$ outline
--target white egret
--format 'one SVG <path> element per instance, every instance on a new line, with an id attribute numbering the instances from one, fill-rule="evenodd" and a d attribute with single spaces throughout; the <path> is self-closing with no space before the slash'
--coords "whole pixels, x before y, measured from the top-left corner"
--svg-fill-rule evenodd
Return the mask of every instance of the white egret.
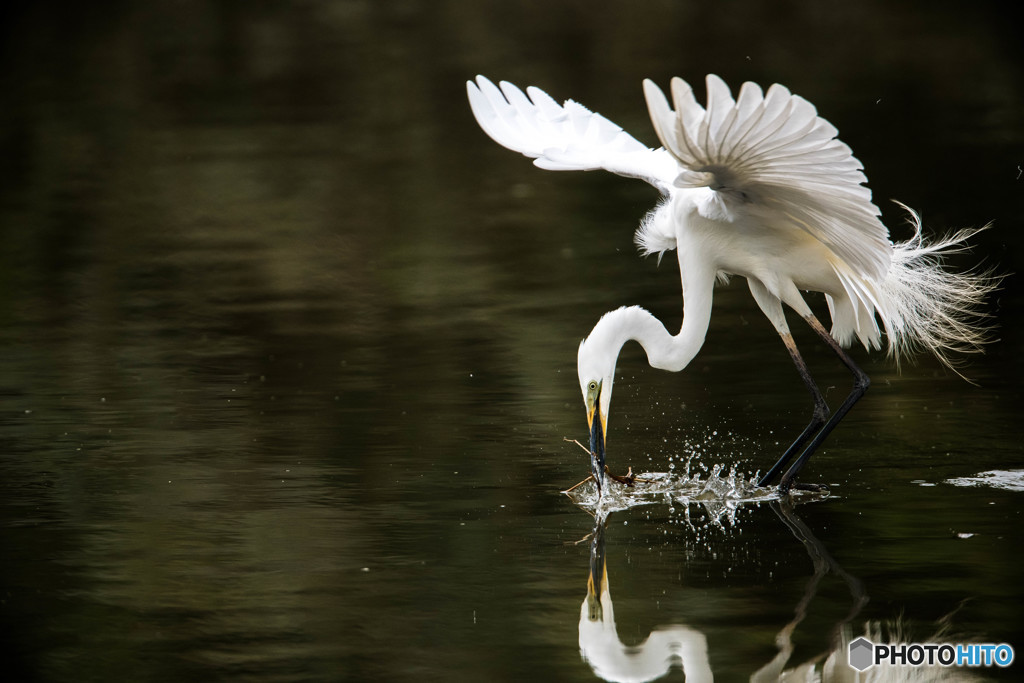
<path id="1" fill-rule="evenodd" d="M 579 346 L 578 373 L 591 435 L 592 474 L 601 491 L 604 481 L 605 440 L 616 364 L 622 345 L 633 339 L 642 346 L 652 367 L 677 372 L 686 367 L 703 345 L 710 320 L 714 282 L 736 275 L 745 277 L 755 301 L 777 331 L 814 401 L 809 424 L 758 484 L 768 486 L 782 473 L 780 489 L 787 492 L 804 464 L 868 388 L 870 381 L 843 349 L 856 339 L 868 349 L 880 349 L 883 328 L 890 356 L 897 360 L 910 351 L 927 350 L 952 368 L 951 354 L 980 350 L 985 331 L 974 324 L 984 298 L 998 283 L 989 273 L 946 271 L 941 257 L 962 249 L 976 230 L 963 230 L 934 242 L 923 238 L 920 218 L 906 206 L 915 234 L 907 242 L 890 243 L 859 162 L 813 105 L 776 83 L 765 92 L 754 83 L 744 83 L 735 99 L 720 77 L 707 75 L 707 108 L 699 105 L 690 86 L 679 77 L 671 81 L 674 110 L 660 89 L 648 79 L 643 84 L 649 113 L 663 148 L 649 149 L 606 118 L 570 100 L 561 105 L 536 87 L 524 91 L 504 81 L 498 87 L 482 76 L 467 83 L 470 105 L 481 128 L 499 144 L 533 158 L 536 166 L 550 170 L 604 170 L 647 181 L 660 191 L 664 199 L 642 220 L 635 241 L 644 255 L 677 251 L 683 294 L 683 322 L 675 336 L 642 307 L 625 307 L 606 313 Z M 832 415 L 797 348 L 786 321 L 783 304 L 793 310 L 828 344 L 853 375 L 853 389 Z M 824 292 L 832 322 L 831 332 L 824 328 L 805 301 L 800 290 Z"/>

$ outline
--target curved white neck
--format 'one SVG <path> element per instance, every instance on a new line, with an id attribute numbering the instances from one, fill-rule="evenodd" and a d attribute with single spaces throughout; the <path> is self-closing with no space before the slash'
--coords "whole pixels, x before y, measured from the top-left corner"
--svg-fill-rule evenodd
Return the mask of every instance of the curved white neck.
<path id="1" fill-rule="evenodd" d="M 592 331 L 592 336 L 603 327 L 602 333 L 610 335 L 609 343 L 617 356 L 624 344 L 630 340 L 637 341 L 645 350 L 649 363 L 653 367 L 674 372 L 681 371 L 689 364 L 703 345 L 710 321 L 715 273 L 705 260 L 687 258 L 692 249 L 681 248 L 678 252 L 683 294 L 683 321 L 678 335 L 671 335 L 660 321 L 647 311 L 639 307 L 624 307 L 606 314 Z"/>
<path id="2" fill-rule="evenodd" d="M 637 341 L 643 348 L 652 367 L 674 372 L 684 370 L 702 346 L 707 327 L 707 320 L 702 325 L 695 317 L 684 314 L 683 325 L 678 335 L 672 336 L 660 321 L 643 308 L 634 306 L 617 309 L 604 315 L 590 335 L 593 340 L 605 336 L 607 345 L 617 356 L 625 342 Z"/>

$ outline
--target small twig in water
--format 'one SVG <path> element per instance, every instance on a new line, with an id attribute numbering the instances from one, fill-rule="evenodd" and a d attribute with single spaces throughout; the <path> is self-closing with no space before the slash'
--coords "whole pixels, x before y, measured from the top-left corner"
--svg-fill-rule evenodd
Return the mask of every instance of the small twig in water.
<path id="1" fill-rule="evenodd" d="M 589 481 L 593 480 L 593 475 L 588 475 L 588 477 L 562 492 L 567 494 L 586 483 Z"/>
<path id="2" fill-rule="evenodd" d="M 618 483 L 628 486 L 633 486 L 636 480 L 636 476 L 633 474 L 631 466 L 629 468 L 627 474 L 620 476 L 612 474 L 606 466 L 605 470 L 606 474 Z"/>
<path id="3" fill-rule="evenodd" d="M 586 447 L 581 444 L 578 440 L 574 439 L 570 439 L 567 437 L 563 437 L 563 441 L 571 443 L 574 443 L 587 453 L 589 455 L 594 455 L 592 451 Z"/>
<path id="4" fill-rule="evenodd" d="M 580 539 L 576 541 L 567 541 L 563 543 L 566 545 L 577 546 L 581 544 L 589 541 L 593 535 L 593 532 L 590 532 Z M 593 517 L 593 513 L 590 513 Z"/>
<path id="5" fill-rule="evenodd" d="M 612 474 L 606 464 L 605 469 L 605 473 L 616 482 L 628 486 L 633 486 L 635 482 L 650 483 L 650 480 L 643 479 L 639 479 L 633 474 L 631 466 L 629 467 L 626 475 L 616 475 Z M 577 440 L 563 437 L 563 441 L 570 443 L 574 443 L 592 457 L 594 453 L 584 446 Z M 567 494 L 587 482 L 593 480 L 593 475 L 587 476 L 587 478 L 562 492 Z"/>

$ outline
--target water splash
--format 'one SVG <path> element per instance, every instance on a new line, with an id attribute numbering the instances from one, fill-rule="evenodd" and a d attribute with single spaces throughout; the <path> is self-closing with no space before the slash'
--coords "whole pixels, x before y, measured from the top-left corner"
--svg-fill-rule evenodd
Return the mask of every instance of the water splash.
<path id="1" fill-rule="evenodd" d="M 735 526 L 737 511 L 744 505 L 761 503 L 781 499 L 777 487 L 757 487 L 759 473 L 740 474 L 734 465 L 715 464 L 710 469 L 699 463 L 694 464 L 692 456 L 684 461 L 680 471 L 653 472 L 637 475 L 632 487 L 609 480 L 605 494 L 599 497 L 596 486 L 591 482 L 565 493 L 573 502 L 596 516 L 647 505 L 668 504 L 670 514 L 675 514 L 678 507 L 683 522 L 696 529 L 690 513 L 691 506 L 701 506 L 705 512 L 706 521 L 700 524 L 701 529 L 711 525 L 720 527 Z M 790 495 L 801 500 L 828 498 L 828 492 L 793 491 Z"/>
<path id="2" fill-rule="evenodd" d="M 716 529 L 725 530 L 736 526 L 738 513 L 742 508 L 782 499 L 776 487 L 757 487 L 762 472 L 744 473 L 737 469 L 750 462 L 749 454 L 762 448 L 761 440 L 754 440 L 720 423 L 700 430 L 688 430 L 671 448 L 669 439 L 665 438 L 666 450 L 661 453 L 648 453 L 647 460 L 653 465 L 656 461 L 667 462 L 668 472 L 654 471 L 637 475 L 631 487 L 609 479 L 603 496 L 599 498 L 596 486 L 592 481 L 564 493 L 576 504 L 596 516 L 643 506 L 663 504 L 668 506 L 671 523 L 681 523 L 696 531 Z M 792 502 L 799 503 L 825 499 L 830 495 L 827 489 L 821 492 L 791 491 L 789 495 Z M 722 459 L 734 464 L 709 464 Z"/>
<path id="3" fill-rule="evenodd" d="M 1024 491 L 1024 470 L 992 470 L 980 473 L 973 477 L 963 477 L 947 479 L 945 483 L 963 487 L 987 486 L 999 489 L 1013 491 Z"/>

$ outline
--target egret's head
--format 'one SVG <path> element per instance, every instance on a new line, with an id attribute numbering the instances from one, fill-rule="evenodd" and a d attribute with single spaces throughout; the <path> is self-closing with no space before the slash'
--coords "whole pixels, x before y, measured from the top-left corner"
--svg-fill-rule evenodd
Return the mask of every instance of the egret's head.
<path id="1" fill-rule="evenodd" d="M 600 491 L 604 487 L 605 442 L 618 348 L 610 349 L 603 335 L 599 334 L 600 322 L 591 335 L 581 342 L 578 354 L 578 377 L 585 405 L 590 435 L 590 449 L 592 456 L 592 473 Z"/>
<path id="2" fill-rule="evenodd" d="M 607 420 L 609 412 L 615 369 L 615 358 L 608 360 L 601 358 L 591 342 L 591 337 L 581 341 L 578 356 L 578 377 L 587 413 L 588 426 L 600 425 L 602 439 L 607 435 Z"/>

